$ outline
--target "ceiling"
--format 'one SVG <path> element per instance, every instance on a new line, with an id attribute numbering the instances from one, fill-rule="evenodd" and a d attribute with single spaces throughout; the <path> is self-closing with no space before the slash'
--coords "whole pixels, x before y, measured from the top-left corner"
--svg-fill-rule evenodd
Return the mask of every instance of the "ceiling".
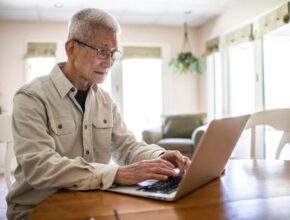
<path id="1" fill-rule="evenodd" d="M 120 23 L 133 24 L 163 25 L 168 26 L 182 26 L 186 21 L 190 27 L 198 27 L 226 10 L 235 2 L 240 0 L 0 0 L 0 19 L 10 20 L 43 21 L 67 21 L 71 17 L 73 13 L 83 8 L 90 7 L 94 7 L 102 9 L 114 15 Z"/>

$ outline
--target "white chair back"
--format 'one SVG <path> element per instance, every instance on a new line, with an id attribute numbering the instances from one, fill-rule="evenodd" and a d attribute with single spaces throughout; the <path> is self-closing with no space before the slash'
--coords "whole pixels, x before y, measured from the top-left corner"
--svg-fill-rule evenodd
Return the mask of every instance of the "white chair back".
<path id="1" fill-rule="evenodd" d="M 279 131 L 283 131 L 283 133 L 280 141 L 276 150 L 275 159 L 279 159 L 282 150 L 285 145 L 290 142 L 290 108 L 284 108 L 282 109 L 276 109 L 266 110 L 258 112 L 252 114 L 247 123 L 245 128 L 251 128 L 251 158 L 254 159 L 256 158 L 256 126 L 259 125 L 265 125 L 270 126 L 276 130 Z"/>
<path id="2" fill-rule="evenodd" d="M 6 145 L 5 164 L 5 178 L 8 189 L 10 188 L 13 181 L 12 175 L 12 171 L 11 167 L 12 163 L 12 160 L 14 157 L 13 141 L 12 128 L 12 118 L 11 114 L 7 113 L 0 115 L 0 143 L 5 143 Z"/>

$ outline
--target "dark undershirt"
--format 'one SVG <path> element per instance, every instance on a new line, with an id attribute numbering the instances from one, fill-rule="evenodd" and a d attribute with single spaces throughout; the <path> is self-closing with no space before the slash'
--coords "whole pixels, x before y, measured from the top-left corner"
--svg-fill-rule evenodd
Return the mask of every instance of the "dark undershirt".
<path id="1" fill-rule="evenodd" d="M 77 95 L 76 93 L 75 97 L 77 101 L 80 105 L 84 113 L 85 111 L 85 105 L 86 99 L 88 92 L 88 90 L 78 90 Z"/>

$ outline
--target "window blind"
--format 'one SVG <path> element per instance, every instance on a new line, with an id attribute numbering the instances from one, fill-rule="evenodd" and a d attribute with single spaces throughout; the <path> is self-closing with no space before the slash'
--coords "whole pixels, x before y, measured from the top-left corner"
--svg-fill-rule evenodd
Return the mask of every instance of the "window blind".
<path id="1" fill-rule="evenodd" d="M 211 54 L 219 51 L 219 37 L 215 37 L 217 38 L 214 38 L 210 40 L 209 39 L 206 43 L 206 48 L 205 55 L 207 56 Z"/>
<path id="2" fill-rule="evenodd" d="M 278 8 L 270 12 L 255 22 L 255 37 L 261 37 L 267 33 L 279 27 L 288 23 L 290 18 L 290 5 L 289 1 Z"/>
<path id="3" fill-rule="evenodd" d="M 124 47 L 123 50 L 123 58 L 154 58 L 156 59 L 161 58 L 161 48 L 159 47 Z"/>
<path id="4" fill-rule="evenodd" d="M 55 57 L 56 53 L 56 43 L 40 43 L 32 42 L 34 43 L 29 42 L 27 46 L 27 51 L 25 55 L 25 58 L 40 57 Z"/>
<path id="5" fill-rule="evenodd" d="M 249 24 L 244 26 L 243 27 L 232 32 L 226 35 L 226 40 L 227 44 L 231 46 L 234 45 L 238 44 L 243 42 L 250 41 L 254 40 L 253 29 L 253 24 Z"/>

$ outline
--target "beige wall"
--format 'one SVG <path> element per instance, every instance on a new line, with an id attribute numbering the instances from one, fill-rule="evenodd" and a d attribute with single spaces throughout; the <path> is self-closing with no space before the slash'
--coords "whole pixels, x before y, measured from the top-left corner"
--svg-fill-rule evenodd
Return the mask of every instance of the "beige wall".
<path id="1" fill-rule="evenodd" d="M 26 43 L 30 41 L 61 41 L 65 39 L 66 33 L 66 25 L 59 23 L 48 23 L 40 22 L 36 23 L 32 22 L 22 22 L 0 21 L 0 46 L 1 50 L 0 57 L 0 90 L 2 93 L 1 99 L 0 101 L 3 111 L 7 112 L 11 111 L 12 107 L 12 102 L 13 96 L 16 91 L 20 86 L 24 84 L 24 79 L 25 75 L 24 70 L 24 57 L 26 50 Z"/>
<path id="2" fill-rule="evenodd" d="M 122 25 L 122 31 L 121 40 L 122 44 L 140 45 L 158 45 L 167 48 L 164 61 L 166 65 L 164 65 L 164 113 L 199 112 L 199 77 L 189 74 L 180 74 L 172 73 L 168 67 L 169 60 L 181 47 L 183 35 L 183 28 L 140 26 L 136 26 Z M 24 82 L 24 57 L 26 49 L 26 43 L 30 41 L 53 41 L 60 42 L 65 41 L 67 27 L 66 23 L 38 22 L 27 22 L 5 21 L 0 21 L 0 46 L 1 50 L 0 57 L 0 90 L 2 94 L 0 101 L 3 111 L 7 112 L 12 110 L 12 99 L 15 92 Z M 194 49 L 195 34 L 192 30 L 188 33 L 192 40 L 191 44 Z"/>

